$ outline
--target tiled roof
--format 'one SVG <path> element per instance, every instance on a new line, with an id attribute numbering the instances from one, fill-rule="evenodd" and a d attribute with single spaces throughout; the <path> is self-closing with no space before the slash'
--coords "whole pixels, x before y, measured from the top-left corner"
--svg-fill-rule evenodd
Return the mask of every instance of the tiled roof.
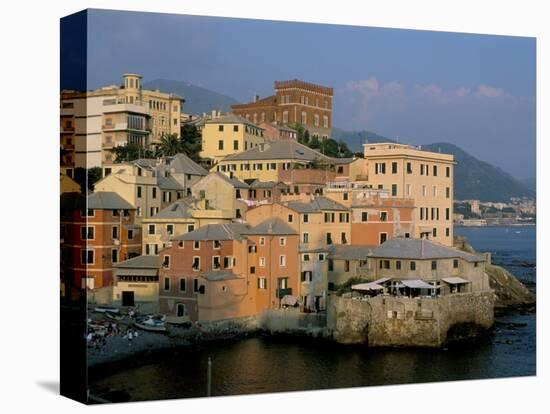
<path id="1" fill-rule="evenodd" d="M 61 208 L 65 210 L 77 210 L 87 208 L 87 209 L 108 210 L 135 210 L 135 207 L 134 207 L 115 192 L 97 192 L 93 193 L 91 192 L 86 196 L 79 193 L 66 193 L 61 196 Z"/>
<path id="2" fill-rule="evenodd" d="M 152 219 L 158 219 L 156 218 L 165 219 L 172 219 L 188 218 L 192 217 L 190 210 L 191 200 L 187 198 L 176 201 L 163 209 L 157 214 Z"/>
<path id="3" fill-rule="evenodd" d="M 243 234 L 254 235 L 297 235 L 298 233 L 292 228 L 281 220 L 277 218 L 272 218 L 262 222 L 255 226 L 243 232 Z"/>
<path id="4" fill-rule="evenodd" d="M 415 259 L 421 260 L 424 259 L 457 258 L 461 258 L 469 262 L 480 262 L 486 260 L 481 256 L 467 253 L 457 249 L 449 247 L 424 239 L 402 238 L 395 238 L 386 241 L 380 246 L 373 250 L 372 257 L 381 258 L 392 258 Z"/>
<path id="5" fill-rule="evenodd" d="M 155 255 L 142 255 L 114 264 L 113 263 L 113 267 L 118 268 L 158 268 L 160 265 L 160 257 Z"/>
<path id="6" fill-rule="evenodd" d="M 170 167 L 173 168 L 175 173 L 181 173 L 194 175 L 198 175 L 205 176 L 209 172 L 199 165 L 186 155 L 182 153 L 180 153 L 168 158 Z"/>
<path id="7" fill-rule="evenodd" d="M 233 113 L 228 113 L 228 114 L 213 118 L 207 121 L 206 120 L 206 124 L 246 124 L 254 127 L 259 129 L 263 129 L 252 122 L 241 116 Z"/>
<path id="8" fill-rule="evenodd" d="M 213 240 L 241 240 L 241 236 L 248 228 L 246 225 L 238 223 L 231 223 L 227 224 L 209 224 L 201 227 L 191 232 L 175 237 L 174 240 L 196 240 L 200 241 Z"/>
<path id="9" fill-rule="evenodd" d="M 161 174 L 157 174 L 157 183 L 158 187 L 162 190 L 177 190 L 179 191 L 184 190 L 184 187 L 176 180 L 172 177 L 171 176 L 165 177 Z"/>
<path id="10" fill-rule="evenodd" d="M 320 196 L 316 196 L 313 200 L 309 201 L 289 201 L 284 203 L 284 205 L 293 210 L 300 213 L 312 213 L 324 211 L 348 211 L 348 208 L 330 199 Z"/>
<path id="11" fill-rule="evenodd" d="M 240 160 L 244 161 L 251 160 L 267 160 L 286 159 L 304 161 L 310 161 L 318 160 L 332 162 L 333 158 L 323 155 L 323 154 L 293 140 L 278 140 L 276 141 L 262 144 L 242 152 L 226 156 L 222 161 L 235 161 Z"/>
<path id="12" fill-rule="evenodd" d="M 360 245 L 343 245 L 340 244 L 336 245 L 331 245 L 329 249 L 328 257 L 333 259 L 348 260 L 366 260 L 369 255 L 375 247 L 374 246 Z"/>

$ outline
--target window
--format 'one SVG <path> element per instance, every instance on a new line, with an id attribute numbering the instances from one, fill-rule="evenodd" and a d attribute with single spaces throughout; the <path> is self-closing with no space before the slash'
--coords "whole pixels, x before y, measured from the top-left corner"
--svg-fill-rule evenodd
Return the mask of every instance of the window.
<path id="1" fill-rule="evenodd" d="M 416 262 L 412 261 L 410 263 L 410 269 L 411 271 L 415 271 L 416 269 Z"/>
<path id="2" fill-rule="evenodd" d="M 313 274 L 312 271 L 302 271 L 301 274 L 301 281 L 304 282 L 311 282 L 313 278 Z"/>
<path id="3" fill-rule="evenodd" d="M 435 228 L 433 228 L 432 233 L 433 237 L 437 237 L 437 229 Z"/>
<path id="4" fill-rule="evenodd" d="M 303 233 L 302 234 L 302 243 L 306 244 L 309 243 L 309 233 L 305 232 Z"/>
<path id="5" fill-rule="evenodd" d="M 288 287 L 288 278 L 284 277 L 280 278 L 278 278 L 277 283 L 278 289 L 287 289 Z"/>
<path id="6" fill-rule="evenodd" d="M 260 246 L 264 246 L 265 244 L 265 237 L 260 237 L 259 240 L 259 244 Z"/>
<path id="7" fill-rule="evenodd" d="M 224 148 L 224 142 L 223 140 L 219 140 L 218 143 L 218 150 L 223 150 Z"/>
<path id="8" fill-rule="evenodd" d="M 361 221 L 363 222 L 367 222 L 368 220 L 368 213 L 366 212 L 362 212 L 361 215 Z"/>
<path id="9" fill-rule="evenodd" d="M 412 164 L 411 162 L 407 162 L 406 166 L 406 170 L 407 174 L 412 174 L 413 170 L 412 172 Z"/>
<path id="10" fill-rule="evenodd" d="M 239 142 L 238 140 L 234 140 L 233 143 L 233 149 L 237 151 L 238 151 L 239 147 Z"/>
<path id="11" fill-rule="evenodd" d="M 163 262 L 162 264 L 163 268 L 169 268 L 170 266 L 170 256 L 168 255 L 164 255 L 163 258 Z"/>
<path id="12" fill-rule="evenodd" d="M 285 267 L 286 265 L 286 255 L 280 255 L 279 258 L 279 266 L 281 267 Z"/>
<path id="13" fill-rule="evenodd" d="M 427 190 L 426 185 L 422 185 L 422 196 L 425 197 L 427 193 Z"/>
<path id="14" fill-rule="evenodd" d="M 258 289 L 267 289 L 267 279 L 263 277 L 259 277 L 258 280 Z"/>
<path id="15" fill-rule="evenodd" d="M 459 263 L 458 259 L 454 259 L 453 262 L 453 268 L 455 268 L 455 269 L 459 267 Z"/>
<path id="16" fill-rule="evenodd" d="M 411 196 L 412 194 L 412 188 L 411 184 L 406 184 L 406 194 L 407 196 Z"/>
<path id="17" fill-rule="evenodd" d="M 293 216 L 294 215 L 290 214 L 288 216 L 288 222 L 291 223 L 293 222 Z"/>
<path id="18" fill-rule="evenodd" d="M 186 311 L 185 304 L 181 303 L 177 303 L 176 306 L 176 314 L 178 317 L 182 317 L 186 315 Z"/>
<path id="19" fill-rule="evenodd" d="M 432 175 L 435 176 L 437 176 L 437 167 L 435 164 L 433 167 L 433 171 Z"/>
<path id="20" fill-rule="evenodd" d="M 382 211 L 381 213 L 380 211 L 380 221 L 384 221 L 383 222 L 387 221 L 387 213 L 386 211 Z"/>
<path id="21" fill-rule="evenodd" d="M 224 125 L 219 125 L 218 127 L 218 131 L 221 132 L 225 131 L 224 130 Z"/>
<path id="22" fill-rule="evenodd" d="M 234 125 L 233 127 L 233 131 L 236 132 L 240 131 L 239 130 L 239 126 L 238 125 Z"/>
<path id="23" fill-rule="evenodd" d="M 142 188 L 141 186 L 137 186 L 137 198 L 141 198 L 142 196 Z"/>
<path id="24" fill-rule="evenodd" d="M 195 239 L 193 247 L 195 251 L 196 250 L 200 250 L 200 241 L 196 240 Z"/>
<path id="25" fill-rule="evenodd" d="M 335 216 L 334 213 L 329 213 L 325 212 L 324 215 L 324 222 L 327 223 L 333 223 L 334 221 Z"/>
<path id="26" fill-rule="evenodd" d="M 200 257 L 196 256 L 193 257 L 193 262 L 192 267 L 193 271 L 199 271 L 200 269 Z"/>
<path id="27" fill-rule="evenodd" d="M 156 228 L 155 224 L 149 224 L 148 229 L 148 234 L 150 235 L 154 235 L 156 232 Z"/>
<path id="28" fill-rule="evenodd" d="M 396 270 L 401 270 L 401 262 L 402 261 L 398 260 L 396 262 Z"/>
<path id="29" fill-rule="evenodd" d="M 118 261 L 118 249 L 112 249 L 111 254 L 111 262 L 113 263 L 117 263 Z"/>
<path id="30" fill-rule="evenodd" d="M 213 240 L 213 249 L 220 249 L 221 247 L 221 242 L 218 240 Z"/>
<path id="31" fill-rule="evenodd" d="M 350 200 L 349 199 L 349 194 L 348 192 L 344 192 L 342 195 L 344 201 Z"/>
<path id="32" fill-rule="evenodd" d="M 397 196 L 397 184 L 392 184 L 391 192 L 392 196 Z"/>
<path id="33" fill-rule="evenodd" d="M 307 214 L 303 214 L 302 218 L 303 222 L 304 223 L 308 223 L 309 221 L 309 215 Z"/>
<path id="34" fill-rule="evenodd" d="M 432 188 L 432 195 L 433 197 L 437 197 L 437 188 L 438 187 L 434 186 Z"/>
<path id="35" fill-rule="evenodd" d="M 387 165 L 384 163 L 375 163 L 375 174 L 385 174 L 386 170 L 385 166 Z"/>
<path id="36" fill-rule="evenodd" d="M 156 199 L 157 195 L 157 189 L 158 188 L 154 187 L 152 189 L 152 198 L 155 199 Z"/>
<path id="37" fill-rule="evenodd" d="M 288 111 L 283 111 L 283 124 L 288 124 Z"/>
<path id="38" fill-rule="evenodd" d="M 446 187 L 446 198 L 450 198 L 450 187 Z"/>
<path id="39" fill-rule="evenodd" d="M 323 126 L 324 128 L 328 128 L 329 126 L 329 122 L 328 117 L 327 115 L 323 115 Z"/>
<path id="40" fill-rule="evenodd" d="M 310 261 L 310 255 L 308 254 L 303 254 L 303 256 L 302 261 L 306 262 Z"/>
<path id="41" fill-rule="evenodd" d="M 307 122 L 307 114 L 306 112 L 302 112 L 301 115 L 301 122 L 302 124 L 306 124 Z"/>
<path id="42" fill-rule="evenodd" d="M 380 244 L 383 244 L 387 239 L 387 233 L 383 232 L 385 233 L 380 233 L 379 236 L 379 240 Z"/>
<path id="43" fill-rule="evenodd" d="M 92 226 L 82 226 L 81 229 L 81 239 L 84 240 L 93 240 L 94 238 L 94 227 Z"/>
<path id="44" fill-rule="evenodd" d="M 279 240 L 280 247 L 281 246 L 285 246 L 286 244 L 286 239 L 285 237 L 281 237 Z"/>
<path id="45" fill-rule="evenodd" d="M 128 241 L 129 240 L 133 240 L 134 236 L 134 233 L 132 229 L 128 229 L 127 234 Z"/>
<path id="46" fill-rule="evenodd" d="M 448 227 L 445 229 L 446 237 L 449 237 L 450 235 L 450 228 Z"/>
<path id="47" fill-rule="evenodd" d="M 194 231 L 194 226 L 193 224 L 189 224 L 187 227 L 187 231 L 190 232 Z"/>
<path id="48" fill-rule="evenodd" d="M 344 270 L 346 273 L 350 271 L 350 262 L 349 260 L 345 260 L 344 263 Z"/>
<path id="49" fill-rule="evenodd" d="M 265 257 L 260 257 L 259 260 L 259 266 L 261 267 L 265 267 Z"/>
<path id="50" fill-rule="evenodd" d="M 138 205 L 136 215 L 139 217 L 143 216 L 142 215 L 142 208 L 139 206 Z"/>
<path id="51" fill-rule="evenodd" d="M 340 213 L 339 215 L 339 219 L 340 223 L 348 223 L 349 221 L 349 213 Z"/>
<path id="52" fill-rule="evenodd" d="M 446 177 L 450 177 L 450 167 L 446 167 Z"/>
<path id="53" fill-rule="evenodd" d="M 321 252 L 318 256 L 318 260 L 320 261 L 324 261 L 325 259 L 325 255 L 322 253 Z"/>
<path id="54" fill-rule="evenodd" d="M 328 263 L 327 268 L 328 266 L 328 271 L 333 271 L 334 269 L 334 263 L 333 259 L 328 259 Z"/>
<path id="55" fill-rule="evenodd" d="M 397 174 L 398 170 L 398 166 L 397 162 L 392 162 L 392 174 Z"/>
<path id="56" fill-rule="evenodd" d="M 250 274 L 255 274 L 256 269 L 255 266 L 251 266 L 250 269 Z"/>
<path id="57" fill-rule="evenodd" d="M 450 220 L 450 208 L 446 208 L 445 212 L 445 216 L 446 220 Z"/>
<path id="58" fill-rule="evenodd" d="M 172 224 L 167 224 L 166 227 L 166 231 L 168 235 L 173 235 L 174 233 L 174 225 Z"/>
<path id="59" fill-rule="evenodd" d="M 474 267 L 476 267 L 477 268 L 479 264 L 478 262 L 474 262 Z"/>
<path id="60" fill-rule="evenodd" d="M 341 232 L 341 244 L 347 244 L 346 232 L 345 234 L 345 232 Z"/>
<path id="61" fill-rule="evenodd" d="M 332 245 L 332 237 L 330 232 L 327 232 L 326 235 L 326 244 L 330 245 L 331 243 Z"/>
<path id="62" fill-rule="evenodd" d="M 199 279 L 198 278 L 194 278 L 193 281 L 193 292 L 198 293 L 200 289 L 199 283 Z"/>
<path id="63" fill-rule="evenodd" d="M 119 238 L 119 227 L 117 226 L 112 226 L 112 239 L 114 240 L 118 240 Z"/>
<path id="64" fill-rule="evenodd" d="M 179 277 L 179 292 L 185 292 L 186 290 L 186 279 L 185 277 L 181 277 L 180 279 Z"/>
<path id="65" fill-rule="evenodd" d="M 410 238 L 410 233 L 408 232 L 407 231 L 404 235 L 405 238 Z"/>
<path id="66" fill-rule="evenodd" d="M 212 266 L 213 270 L 218 270 L 222 267 L 221 266 L 220 256 L 213 256 L 212 259 Z"/>
<path id="67" fill-rule="evenodd" d="M 164 277 L 164 281 L 163 286 L 164 291 L 169 291 L 170 289 L 170 278 L 168 277 Z"/>
<path id="68" fill-rule="evenodd" d="M 432 262 L 431 260 L 431 270 L 437 270 L 437 261 L 433 260 Z"/>
<path id="69" fill-rule="evenodd" d="M 94 262 L 94 250 L 81 250 L 81 264 L 93 264 Z"/>

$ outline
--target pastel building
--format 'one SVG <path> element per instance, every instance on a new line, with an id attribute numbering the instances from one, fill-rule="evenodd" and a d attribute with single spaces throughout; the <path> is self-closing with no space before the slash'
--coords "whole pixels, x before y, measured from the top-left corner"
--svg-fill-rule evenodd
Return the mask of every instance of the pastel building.
<path id="1" fill-rule="evenodd" d="M 392 143 L 364 144 L 364 173 L 362 177 L 374 188 L 384 189 L 389 191 L 391 197 L 404 198 L 413 198 L 415 207 L 414 228 L 412 238 L 426 238 L 449 246 L 453 245 L 453 193 L 454 159 L 453 155 L 426 151 L 408 145 Z"/>
<path id="2" fill-rule="evenodd" d="M 65 285 L 83 289 L 94 289 L 113 285 L 113 268 L 116 263 L 138 255 L 141 250 L 141 234 L 140 227 L 135 225 L 135 208 L 116 193 L 108 192 L 95 192 L 85 196 L 79 193 L 66 193 L 61 195 L 61 254 Z"/>

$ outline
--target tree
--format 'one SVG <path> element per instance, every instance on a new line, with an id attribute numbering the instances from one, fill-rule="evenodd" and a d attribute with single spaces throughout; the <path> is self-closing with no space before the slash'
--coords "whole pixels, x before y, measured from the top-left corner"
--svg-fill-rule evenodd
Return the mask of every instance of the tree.
<path id="1" fill-rule="evenodd" d="M 154 158 L 155 154 L 153 151 L 146 149 L 137 144 L 132 143 L 128 143 L 120 146 L 116 146 L 110 150 L 115 156 L 115 163 L 128 162 L 133 161 L 140 158 Z"/>
<path id="2" fill-rule="evenodd" d="M 188 124 L 184 124 L 181 130 L 181 135 L 180 140 L 182 145 L 182 149 L 185 154 L 193 160 L 197 162 L 200 161 L 200 153 L 202 150 L 202 135 L 195 125 Z"/>
<path id="3" fill-rule="evenodd" d="M 163 134 L 161 138 L 160 142 L 157 146 L 156 156 L 173 156 L 183 151 L 183 147 L 182 143 L 177 134 L 171 134 L 165 135 Z"/>

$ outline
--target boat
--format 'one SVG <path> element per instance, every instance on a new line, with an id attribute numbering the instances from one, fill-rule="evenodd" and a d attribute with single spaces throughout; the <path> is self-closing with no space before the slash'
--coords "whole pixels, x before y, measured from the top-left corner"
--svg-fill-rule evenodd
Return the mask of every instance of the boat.
<path id="1" fill-rule="evenodd" d="M 100 313 L 104 313 L 108 312 L 112 314 L 119 314 L 120 312 L 118 308 L 109 306 L 99 306 L 95 308 L 94 311 Z"/>
<path id="2" fill-rule="evenodd" d="M 134 321 L 134 325 L 139 328 L 147 331 L 158 332 L 162 332 L 166 331 L 165 322 L 161 320 L 154 318 L 150 316 L 146 316 L 148 317 L 139 318 Z"/>
<path id="3" fill-rule="evenodd" d="M 126 317 L 123 315 L 118 313 L 114 313 L 110 311 L 106 311 L 105 313 L 105 317 L 112 320 L 119 321 L 123 320 Z"/>

